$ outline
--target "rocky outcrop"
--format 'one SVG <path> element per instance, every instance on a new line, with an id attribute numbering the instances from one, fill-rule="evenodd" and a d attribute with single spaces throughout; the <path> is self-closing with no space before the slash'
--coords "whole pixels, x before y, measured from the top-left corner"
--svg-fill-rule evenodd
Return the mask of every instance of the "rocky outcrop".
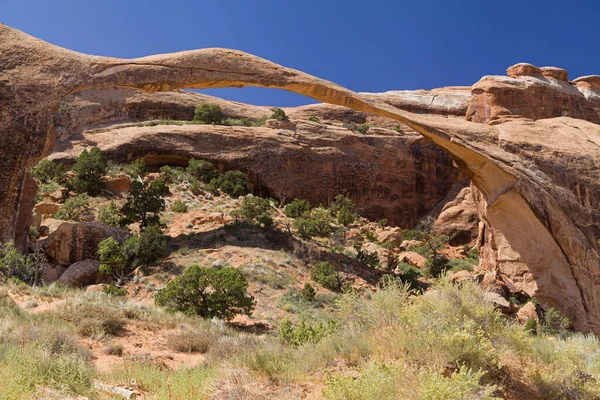
<path id="1" fill-rule="evenodd" d="M 417 134 L 395 135 L 392 130 L 366 136 L 351 131 L 340 125 L 321 124 L 305 120 L 295 120 L 295 130 L 252 127 L 201 125 L 172 125 L 115 127 L 82 132 L 84 140 L 71 143 L 67 150 L 51 154 L 51 159 L 71 164 L 85 147 L 92 143 L 102 149 L 107 158 L 119 162 L 126 162 L 143 156 L 147 166 L 156 168 L 166 164 L 185 165 L 190 157 L 211 160 L 222 170 L 239 169 L 247 172 L 255 193 L 288 201 L 294 198 L 308 199 L 313 205 L 328 204 L 338 194 L 342 193 L 351 198 L 365 217 L 375 220 L 386 218 L 390 224 L 411 227 L 443 198 L 454 183 L 460 179 L 450 157 L 428 140 Z"/>
<path id="2" fill-rule="evenodd" d="M 492 124 L 496 124 L 517 119 L 529 119 L 534 120 L 557 117 L 568 117 L 586 120 L 596 124 L 600 123 L 600 79 L 593 77 L 581 77 L 569 83 L 567 70 L 553 67 L 545 67 L 539 68 L 529 64 L 522 63 L 510 67 L 507 71 L 507 77 L 501 76 L 486 76 L 472 86 L 472 97 L 466 115 L 467 119 L 471 121 Z"/>
<path id="3" fill-rule="evenodd" d="M 481 193 L 482 219 L 487 227 L 500 231 L 513 249 L 521 255 L 539 287 L 536 296 L 540 302 L 557 306 L 569 316 L 576 328 L 600 333 L 600 212 L 592 195 L 600 190 L 600 182 L 597 178 L 600 162 L 600 126 L 579 119 L 580 113 L 566 117 L 532 120 L 517 119 L 494 126 L 474 122 L 501 115 L 503 111 L 491 112 L 472 104 L 485 112 L 469 112 L 471 121 L 434 115 L 420 115 L 401 110 L 378 99 L 364 97 L 334 84 L 238 51 L 219 49 L 208 49 L 127 60 L 88 56 L 58 48 L 0 24 L 0 127 L 0 148 L 14 150 L 0 156 L 0 186 L 4 189 L 0 194 L 0 241 L 20 237 L 30 224 L 33 199 L 23 191 L 27 167 L 50 151 L 53 141 L 52 109 L 66 95 L 83 89 L 104 86 L 135 88 L 147 91 L 165 91 L 184 87 L 193 88 L 260 86 L 284 89 L 337 105 L 398 120 L 426 137 L 453 157 L 458 167 Z M 595 96 L 594 77 L 575 84 L 585 86 L 587 99 Z M 506 109 L 520 118 L 527 116 L 516 109 Z M 563 96 L 558 89 L 548 95 Z M 29 221 L 20 221 L 19 215 L 29 217 Z M 566 83 L 551 77 L 561 87 Z"/>
<path id="4" fill-rule="evenodd" d="M 470 187 L 464 187 L 452 201 L 446 203 L 434 224 L 435 231 L 441 234 L 448 236 L 449 244 L 455 246 L 468 244 L 474 241 L 478 235 L 479 219 L 476 206 Z"/>
<path id="5" fill-rule="evenodd" d="M 128 235 L 127 232 L 119 228 L 104 225 L 96 223 L 76 222 L 62 222 L 42 243 L 46 253 L 50 259 L 56 263 L 64 266 L 68 266 L 76 262 L 91 259 L 97 259 L 97 254 L 98 244 L 103 240 L 109 237 L 115 238 L 118 242 L 123 243 Z"/>

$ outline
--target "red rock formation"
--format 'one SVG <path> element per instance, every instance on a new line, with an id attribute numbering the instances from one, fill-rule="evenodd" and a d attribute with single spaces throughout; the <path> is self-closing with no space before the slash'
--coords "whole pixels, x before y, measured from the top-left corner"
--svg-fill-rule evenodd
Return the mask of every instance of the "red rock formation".
<path id="1" fill-rule="evenodd" d="M 17 237 L 26 226 L 16 226 L 20 209 L 30 212 L 34 204 L 22 193 L 26 168 L 49 151 L 53 142 L 52 109 L 66 95 L 86 88 L 108 86 L 136 88 L 148 91 L 170 90 L 183 87 L 198 88 L 253 85 L 285 89 L 326 102 L 395 119 L 408 125 L 448 152 L 481 193 L 484 210 L 483 219 L 489 227 L 501 231 L 509 244 L 525 261 L 538 286 L 537 298 L 543 303 L 559 306 L 571 319 L 575 327 L 600 333 L 600 211 L 581 202 L 574 187 L 584 187 L 591 193 L 598 193 L 600 182 L 595 178 L 600 162 L 600 127 L 590 122 L 570 117 L 530 121 L 517 120 L 495 126 L 432 115 L 418 115 L 398 109 L 377 99 L 366 98 L 331 83 L 241 52 L 221 49 L 208 49 L 127 60 L 93 57 L 61 49 L 30 37 L 0 24 L 0 110 L 0 149 L 11 149 L 0 156 L 0 188 L 0 241 Z M 540 166 L 551 158 L 534 148 L 539 140 L 555 155 L 543 170 L 556 172 L 554 176 L 540 171 Z M 515 144 L 525 139 L 529 134 L 536 138 L 525 155 L 515 150 Z M 481 119 L 497 118 L 505 112 L 491 108 L 489 112 L 483 107 L 484 113 L 470 113 Z M 579 130 L 579 136 L 568 132 L 569 144 L 563 143 L 561 131 Z M 507 110 L 521 117 L 526 116 L 514 102 L 516 108 Z M 581 83 L 593 94 L 592 78 Z M 588 95 L 583 110 L 594 109 Z M 498 99 L 498 93 L 490 91 L 492 101 Z M 509 100 L 520 96 L 508 95 Z"/>

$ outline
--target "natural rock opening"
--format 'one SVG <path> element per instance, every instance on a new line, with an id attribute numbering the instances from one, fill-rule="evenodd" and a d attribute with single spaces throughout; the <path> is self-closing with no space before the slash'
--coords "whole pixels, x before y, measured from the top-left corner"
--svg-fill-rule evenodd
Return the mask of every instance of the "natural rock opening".
<path id="1" fill-rule="evenodd" d="M 125 87 L 153 92 L 184 88 L 206 88 L 256 86 L 274 87 L 298 93 L 321 101 L 391 118 L 406 124 L 448 152 L 480 193 L 483 219 L 488 228 L 500 230 L 509 245 L 519 253 L 536 280 L 539 300 L 560 307 L 579 329 L 600 333 L 600 259 L 598 255 L 600 244 L 600 216 L 597 210 L 580 201 L 572 191 L 556 182 L 558 180 L 598 194 L 597 170 L 600 157 L 600 135 L 598 126 L 580 119 L 558 118 L 536 121 L 518 119 L 496 126 L 443 117 L 410 113 L 367 95 L 359 95 L 334 84 L 238 51 L 219 49 L 208 49 L 127 60 L 88 56 L 56 47 L 0 24 L 0 98 L 2 102 L 0 125 L 0 146 L 3 150 L 0 164 L 3 174 L 0 179 L 0 241 L 12 240 L 25 241 L 33 207 L 32 184 L 26 173 L 27 168 L 50 152 L 54 141 L 52 109 L 68 94 L 94 87 Z M 529 149 L 512 146 L 523 139 L 522 132 L 540 135 L 540 147 L 564 152 L 567 156 L 556 179 L 538 148 Z M 484 114 L 474 109 L 467 113 L 489 123 L 501 118 L 502 113 L 483 107 Z M 564 85 L 562 71 L 542 71 L 542 77 L 551 85 Z M 585 88 L 584 93 L 595 90 L 595 79 L 586 79 L 575 82 Z M 572 149 L 584 154 L 587 166 L 577 162 Z M 559 132 L 577 130 L 566 144 Z M 494 96 L 492 89 L 478 87 L 481 96 Z M 524 75 L 534 73 L 523 67 Z M 517 110 L 512 115 L 525 115 Z"/>

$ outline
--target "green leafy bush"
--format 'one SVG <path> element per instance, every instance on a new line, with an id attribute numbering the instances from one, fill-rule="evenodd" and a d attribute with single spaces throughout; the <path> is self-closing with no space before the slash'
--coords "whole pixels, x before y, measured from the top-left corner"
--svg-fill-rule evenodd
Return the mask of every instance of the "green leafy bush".
<path id="1" fill-rule="evenodd" d="M 249 183 L 245 174 L 241 171 L 227 171 L 227 172 L 214 179 L 212 179 L 209 185 L 209 190 L 216 193 L 219 188 L 225 193 L 233 197 L 243 196 L 249 193 Z"/>
<path id="2" fill-rule="evenodd" d="M 443 256 L 438 255 L 431 258 L 427 260 L 425 265 L 428 270 L 430 275 L 434 277 L 439 277 L 444 273 L 451 268 L 450 264 L 449 259 Z"/>
<path id="3" fill-rule="evenodd" d="M 186 172 L 197 179 L 205 183 L 209 183 L 213 179 L 218 178 L 218 173 L 214 166 L 211 162 L 204 160 L 190 159 L 186 168 Z"/>
<path id="4" fill-rule="evenodd" d="M 66 183 L 66 169 L 64 165 L 59 163 L 56 163 L 47 159 L 43 159 L 31 170 L 30 174 L 41 183 L 47 183 L 51 181 L 61 184 Z"/>
<path id="5" fill-rule="evenodd" d="M 160 167 L 159 171 L 160 173 L 160 179 L 163 179 L 167 184 L 169 183 L 173 183 L 176 181 L 179 174 L 177 170 L 168 165 L 163 165 L 165 166 Z"/>
<path id="6" fill-rule="evenodd" d="M 124 222 L 128 224 L 136 222 L 140 222 L 142 228 L 158 224 L 160 220 L 160 214 L 165 208 L 165 201 L 162 197 L 166 190 L 168 190 L 165 180 L 158 179 L 149 183 L 144 181 L 134 180 L 131 186 L 131 190 L 127 198 L 126 204 L 121 208 L 121 212 L 124 216 Z"/>
<path id="7" fill-rule="evenodd" d="M 117 206 L 113 200 L 107 205 L 99 207 L 97 218 L 98 222 L 106 225 L 120 227 L 118 226 L 122 226 L 122 217 L 119 212 Z"/>
<path id="8" fill-rule="evenodd" d="M 452 271 L 459 271 L 464 270 L 469 271 L 473 271 L 473 265 L 469 260 L 455 259 L 450 259 L 448 262 L 448 269 Z"/>
<path id="9" fill-rule="evenodd" d="M 287 120 L 288 118 L 285 113 L 283 109 L 276 107 L 270 108 L 271 112 L 272 110 L 272 116 L 271 114 L 270 119 L 283 120 Z"/>
<path id="10" fill-rule="evenodd" d="M 99 271 L 106 276 L 113 276 L 118 279 L 122 278 L 128 265 L 128 258 L 121 246 L 113 237 L 108 237 L 99 243 L 97 252 L 100 263 Z"/>
<path id="11" fill-rule="evenodd" d="M 380 267 L 380 261 L 377 252 L 369 252 L 365 250 L 357 243 L 354 247 L 357 253 L 356 259 L 366 264 L 368 267 L 376 269 Z"/>
<path id="12" fill-rule="evenodd" d="M 139 177 L 143 177 L 146 173 L 146 167 L 145 162 L 143 158 L 138 158 L 124 168 L 124 172 L 132 178 L 135 179 Z"/>
<path id="13" fill-rule="evenodd" d="M 316 291 L 315 290 L 311 284 L 307 282 L 304 286 L 301 292 L 301 296 L 305 299 L 309 301 L 314 301 L 316 295 Z"/>
<path id="14" fill-rule="evenodd" d="M 84 219 L 90 214 L 90 208 L 88 195 L 84 193 L 69 199 L 62 205 L 59 211 L 55 214 L 55 218 L 63 220 L 76 221 L 80 221 Z"/>
<path id="15" fill-rule="evenodd" d="M 209 124 L 218 124 L 222 121 L 224 116 L 222 111 L 219 105 L 215 104 L 208 103 L 204 103 L 196 107 L 194 114 L 194 121 Z"/>
<path id="16" fill-rule="evenodd" d="M 281 322 L 279 329 L 279 335 L 281 343 L 297 346 L 307 343 L 315 344 L 319 342 L 324 338 L 333 334 L 337 328 L 337 323 L 333 320 L 329 320 L 326 322 L 320 322 L 313 325 L 307 324 L 304 319 L 301 320 L 300 325 L 296 328 L 293 327 L 290 320 L 287 318 Z"/>
<path id="17" fill-rule="evenodd" d="M 563 316 L 561 312 L 557 308 L 551 307 L 544 312 L 543 317 L 541 323 L 541 332 L 545 334 L 552 335 L 558 335 L 562 337 L 566 337 L 570 335 L 569 329 L 570 327 L 570 323 L 569 319 Z"/>
<path id="18" fill-rule="evenodd" d="M 341 280 L 339 275 L 331 262 L 324 261 L 316 263 L 311 269 L 310 272 L 310 276 L 313 280 L 329 290 L 336 291 L 340 290 L 341 284 Z"/>
<path id="19" fill-rule="evenodd" d="M 370 127 L 368 124 L 362 124 L 360 125 L 353 122 L 346 122 L 348 123 L 344 123 L 344 127 L 349 130 L 357 133 L 365 135 L 367 134 Z"/>
<path id="20" fill-rule="evenodd" d="M 399 124 L 396 124 L 393 129 L 394 130 L 399 133 L 403 134 L 404 132 L 402 128 Z"/>
<path id="21" fill-rule="evenodd" d="M 141 231 L 139 235 L 128 238 L 123 245 L 123 250 L 128 257 L 128 258 L 134 260 L 130 263 L 135 267 L 142 265 L 150 265 L 168 254 L 167 239 L 158 226 L 150 226 Z"/>
<path id="22" fill-rule="evenodd" d="M 23 255 L 16 249 L 13 242 L 9 241 L 0 247 L 0 277 L 4 279 L 14 278 L 27 283 L 31 283 L 35 278 L 35 270 L 30 258 Z"/>
<path id="23" fill-rule="evenodd" d="M 240 208 L 231 213 L 234 217 L 239 218 L 245 222 L 265 228 L 270 228 L 273 223 L 273 217 L 272 219 L 273 210 L 270 199 L 263 198 L 249 195 L 243 198 L 242 204 Z"/>
<path id="24" fill-rule="evenodd" d="M 418 268 L 404 262 L 400 262 L 395 270 L 398 271 L 398 278 L 404 283 L 409 284 L 411 289 L 418 289 L 420 285 L 419 279 L 422 275 L 422 271 Z"/>
<path id="25" fill-rule="evenodd" d="M 311 207 L 310 203 L 306 200 L 299 199 L 295 199 L 285 206 L 284 211 L 285 215 L 290 218 L 298 218 L 303 216 L 310 212 Z"/>
<path id="26" fill-rule="evenodd" d="M 125 296 L 127 293 L 127 289 L 123 287 L 118 287 L 114 282 L 110 282 L 112 283 L 104 288 L 103 292 L 107 295 L 116 296 Z"/>
<path id="27" fill-rule="evenodd" d="M 347 226 L 355 222 L 355 215 L 346 207 L 342 207 L 337 213 L 337 219 L 338 223 L 344 226 Z"/>
<path id="28" fill-rule="evenodd" d="M 100 149 L 94 146 L 89 152 L 85 148 L 76 161 L 72 169 L 75 173 L 75 177 L 69 184 L 77 193 L 86 193 L 93 196 L 98 194 L 104 187 L 104 182 L 101 180 L 107 171 L 107 165 Z"/>
<path id="29" fill-rule="evenodd" d="M 304 239 L 309 239 L 316 236 L 325 237 L 331 234 L 334 230 L 332 223 L 333 221 L 329 212 L 321 208 L 317 208 L 312 210 L 310 213 L 305 215 L 304 217 L 296 218 L 293 223 L 294 226 L 297 230 L 299 235 Z"/>
<path id="30" fill-rule="evenodd" d="M 537 322 L 535 318 L 531 317 L 526 322 L 524 326 L 524 330 L 532 335 L 537 335 Z"/>
<path id="31" fill-rule="evenodd" d="M 310 116 L 309 115 L 308 120 L 313 122 L 320 123 L 320 119 L 318 117 L 314 116 Z"/>
<path id="32" fill-rule="evenodd" d="M 211 318 L 215 317 L 228 320 L 239 314 L 251 315 L 255 305 L 255 299 L 247 293 L 248 284 L 243 274 L 236 268 L 228 267 L 218 270 L 206 267 L 192 266 L 187 269 L 182 276 L 177 277 L 155 295 L 155 303 L 172 311 L 180 311 L 185 313 L 198 315 L 204 318 Z"/>
<path id="33" fill-rule="evenodd" d="M 185 213 L 188 211 L 188 207 L 187 206 L 182 200 L 177 199 L 175 200 L 174 200 L 170 207 L 172 211 L 179 213 Z"/>

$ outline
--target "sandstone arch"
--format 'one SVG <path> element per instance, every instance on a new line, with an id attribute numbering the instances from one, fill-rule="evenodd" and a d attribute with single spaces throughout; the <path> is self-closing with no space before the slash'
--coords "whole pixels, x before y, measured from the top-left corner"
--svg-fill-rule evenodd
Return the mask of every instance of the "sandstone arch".
<path id="1" fill-rule="evenodd" d="M 488 226 L 501 231 L 512 248 L 519 252 L 537 281 L 539 301 L 559 306 L 572 320 L 577 328 L 600 333 L 600 263 L 598 253 L 600 245 L 600 215 L 593 202 L 581 203 L 574 191 L 555 182 L 567 180 L 592 193 L 599 193 L 597 168 L 600 158 L 600 130 L 597 125 L 569 118 L 536 121 L 515 121 L 499 126 L 490 126 L 463 120 L 414 114 L 352 92 L 334 84 L 242 52 L 223 49 L 206 49 L 126 60 L 85 55 L 54 46 L 4 25 L 0 25 L 0 170 L 0 241 L 24 238 L 33 201 L 31 180 L 27 178 L 26 169 L 52 149 L 54 139 L 51 109 L 66 95 L 83 89 L 105 86 L 134 88 L 146 91 L 162 91 L 180 88 L 203 88 L 257 86 L 285 89 L 325 102 L 381 115 L 404 122 L 448 152 L 481 193 L 484 219 Z M 565 150 L 561 140 L 562 131 L 569 131 L 569 145 L 583 151 L 588 165 L 579 165 L 569 150 L 561 161 L 560 178 L 543 171 L 535 154 L 525 156 L 504 143 L 519 143 L 519 132 L 548 133 L 540 136 L 540 148 Z M 573 128 L 582 134 L 572 134 Z"/>

